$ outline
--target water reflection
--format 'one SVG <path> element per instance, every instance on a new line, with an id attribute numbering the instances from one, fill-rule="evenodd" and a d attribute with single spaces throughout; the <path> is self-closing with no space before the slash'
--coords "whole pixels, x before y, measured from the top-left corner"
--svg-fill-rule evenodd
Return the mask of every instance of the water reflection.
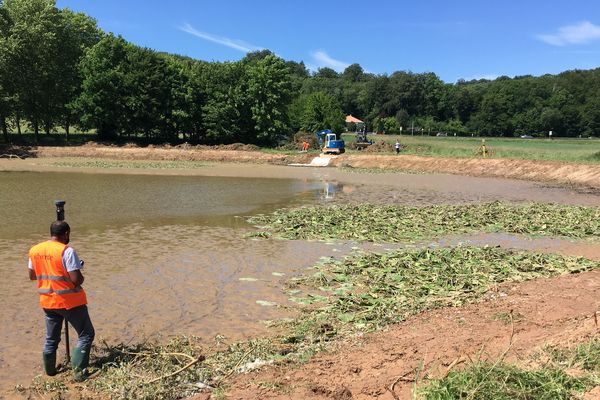
<path id="1" fill-rule="evenodd" d="M 355 187 L 351 185 L 347 185 L 337 181 L 333 181 L 329 182 L 326 181 L 321 183 L 322 187 L 321 189 L 317 191 L 317 198 L 325 200 L 330 200 L 334 199 L 337 193 L 342 193 L 347 194 L 352 193 L 355 189 Z"/>

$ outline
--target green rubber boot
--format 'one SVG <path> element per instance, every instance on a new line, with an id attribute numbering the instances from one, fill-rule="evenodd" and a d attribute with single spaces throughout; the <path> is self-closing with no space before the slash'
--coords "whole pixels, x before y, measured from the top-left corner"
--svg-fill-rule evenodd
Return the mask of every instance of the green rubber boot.
<path id="1" fill-rule="evenodd" d="M 87 369 L 89 365 L 90 348 L 83 348 L 75 347 L 72 352 L 72 356 L 71 358 L 74 375 L 74 381 L 79 382 L 84 381 L 87 377 L 88 372 Z"/>
<path id="2" fill-rule="evenodd" d="M 52 376 L 56 375 L 57 372 L 56 367 L 56 352 L 52 353 L 44 353 L 42 354 L 43 358 L 43 364 L 45 372 L 48 376 Z"/>

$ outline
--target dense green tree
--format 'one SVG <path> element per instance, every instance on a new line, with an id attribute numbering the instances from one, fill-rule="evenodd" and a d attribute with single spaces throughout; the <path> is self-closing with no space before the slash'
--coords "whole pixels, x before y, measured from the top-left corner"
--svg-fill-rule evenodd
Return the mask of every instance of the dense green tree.
<path id="1" fill-rule="evenodd" d="M 253 140 L 246 140 L 246 142 L 273 143 L 278 134 L 287 134 L 289 130 L 288 116 L 287 112 L 291 99 L 291 93 L 292 89 L 289 71 L 283 60 L 273 55 L 268 55 L 262 59 L 246 66 L 246 94 L 249 101 L 254 125 Z"/>
<path id="2" fill-rule="evenodd" d="M 37 141 L 40 125 L 44 123 L 48 133 L 58 112 L 59 100 L 55 94 L 61 80 L 60 71 L 57 65 L 60 54 L 61 38 L 61 33 L 64 21 L 53 0 L 7 0 L 3 5 L 11 22 L 8 34 L 3 40 L 2 48 L 6 62 L 6 73 L 11 81 L 11 89 L 18 100 L 18 104 L 24 117 L 28 119 L 34 130 Z"/>
<path id="3" fill-rule="evenodd" d="M 589 135 L 596 135 L 600 134 L 600 96 L 592 96 L 586 103 L 582 110 L 581 115 L 583 124 L 584 134 Z"/>
<path id="4" fill-rule="evenodd" d="M 248 63 L 252 63 L 257 62 L 264 59 L 268 57 L 275 56 L 275 54 L 271 51 L 267 49 L 261 49 L 263 50 L 259 50 L 248 52 L 246 55 L 242 60 L 244 62 Z"/>
<path id="5" fill-rule="evenodd" d="M 194 96 L 194 90 L 192 82 L 192 74 L 189 60 L 185 60 L 169 55 L 160 55 L 164 62 L 164 71 L 166 87 L 164 110 L 164 115 L 162 119 L 160 128 L 162 135 L 165 139 L 174 140 L 178 139 L 181 135 L 183 139 L 192 140 L 192 132 L 195 132 L 195 127 L 192 119 L 202 117 L 193 113 L 198 109 L 194 108 L 196 100 L 202 103 L 202 100 Z"/>
<path id="6" fill-rule="evenodd" d="M 58 120 L 65 129 L 67 141 L 69 137 L 70 126 L 78 120 L 76 100 L 81 92 L 83 78 L 81 72 L 80 63 L 86 51 L 98 42 L 101 37 L 101 33 L 93 19 L 82 13 L 75 13 L 66 9 L 60 11 L 62 21 L 57 59 L 53 65 L 56 69 L 53 73 L 61 77 L 60 82 L 55 88 L 56 106 L 56 115 L 49 120 Z"/>
<path id="7" fill-rule="evenodd" d="M 308 132 L 315 132 L 324 129 L 330 129 L 334 132 L 341 133 L 345 122 L 344 115 L 341 108 L 335 99 L 331 96 L 322 92 L 316 92 L 306 97 L 303 107 L 301 122 L 301 129 Z"/>
<path id="8" fill-rule="evenodd" d="M 83 77 L 82 92 L 77 101 L 77 107 L 80 113 L 82 126 L 87 129 L 94 128 L 101 139 L 110 139 L 115 138 L 122 133 L 132 133 L 124 131 L 127 126 L 127 113 L 128 109 L 127 100 L 131 93 L 128 83 L 127 72 L 127 59 L 130 46 L 123 38 L 109 35 L 102 39 L 87 52 L 81 63 L 81 70 Z"/>
<path id="9" fill-rule="evenodd" d="M 396 113 L 395 117 L 398 122 L 399 126 L 403 128 L 407 127 L 409 125 L 410 117 L 407 111 L 403 109 L 399 109 Z"/>
<path id="10" fill-rule="evenodd" d="M 512 121 L 510 117 L 510 107 L 511 99 L 507 94 L 500 90 L 487 91 L 482 101 L 479 111 L 473 116 L 474 127 L 480 134 L 491 135 L 504 136 L 512 134 Z"/>
<path id="11" fill-rule="evenodd" d="M 364 78 L 364 70 L 359 64 L 355 63 L 356 64 L 352 64 L 346 68 L 343 72 L 342 76 L 344 79 L 354 83 L 362 81 Z"/>
<path id="12" fill-rule="evenodd" d="M 383 118 L 376 117 L 373 123 L 376 128 L 377 126 L 377 133 L 393 134 L 397 134 L 401 133 L 400 125 L 395 117 L 381 117 Z"/>
<path id="13" fill-rule="evenodd" d="M 315 74 L 315 78 L 334 79 L 338 78 L 339 76 L 337 72 L 331 68 L 328 67 L 324 67 L 319 69 L 318 70 Z"/>
<path id="14" fill-rule="evenodd" d="M 201 80 L 204 84 L 203 90 L 206 95 L 206 101 L 202 108 L 203 122 L 202 128 L 203 134 L 201 140 L 207 143 L 231 143 L 243 140 L 245 134 L 253 129 L 252 116 L 248 100 L 241 85 L 244 75 L 244 64 L 239 63 L 212 63 L 203 68 Z"/>

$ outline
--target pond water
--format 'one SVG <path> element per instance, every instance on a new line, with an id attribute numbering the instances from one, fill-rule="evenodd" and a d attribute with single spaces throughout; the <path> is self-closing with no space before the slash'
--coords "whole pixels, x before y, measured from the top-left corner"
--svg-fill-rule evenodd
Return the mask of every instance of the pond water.
<path id="1" fill-rule="evenodd" d="M 43 338 L 43 316 L 39 306 L 34 284 L 26 278 L 27 252 L 30 246 L 48 237 L 49 225 L 56 217 L 54 199 L 66 200 L 66 220 L 72 225 L 71 244 L 86 262 L 84 272 L 91 316 L 99 338 L 115 341 L 135 342 L 157 334 L 167 336 L 179 333 L 195 334 L 211 340 L 214 335 L 222 334 L 233 340 L 255 334 L 263 329 L 259 321 L 280 316 L 281 312 L 275 307 L 260 306 L 257 301 L 281 302 L 286 300 L 277 288 L 285 276 L 309 266 L 321 256 L 324 244 L 252 240 L 245 237 L 249 227 L 242 216 L 272 211 L 278 208 L 310 202 L 322 197 L 322 185 L 298 180 L 163 176 L 150 176 L 12 172 L 0 174 L 2 193 L 0 200 L 0 253 L 3 257 L 0 269 L 3 277 L 0 286 L 7 300 L 0 327 L 0 383 L 24 383 L 41 370 L 38 362 Z"/>
<path id="2" fill-rule="evenodd" d="M 0 334 L 0 390 L 7 390 L 17 384 L 28 384 L 32 377 L 41 373 L 40 356 L 43 339 L 43 315 L 39 307 L 34 283 L 27 279 L 27 251 L 34 244 L 47 238 L 50 223 L 55 219 L 54 199 L 66 200 L 66 219 L 72 227 L 71 244 L 85 261 L 86 288 L 91 316 L 97 331 L 97 341 L 138 343 L 149 337 L 191 334 L 199 336 L 209 344 L 217 334 L 233 340 L 256 336 L 267 330 L 262 321 L 285 316 L 281 308 L 264 306 L 261 301 L 279 304 L 289 304 L 281 288 L 282 282 L 314 265 L 322 256 L 344 256 L 357 244 L 295 241 L 255 240 L 245 236 L 252 229 L 243 217 L 284 207 L 331 201 L 381 201 L 393 203 L 424 203 L 505 200 L 512 201 L 535 200 L 590 204 L 600 204 L 597 194 L 579 194 L 565 189 L 541 187 L 527 182 L 461 177 L 440 177 L 435 175 L 359 176 L 349 177 L 349 183 L 341 183 L 345 178 L 334 171 L 321 169 L 304 179 L 295 171 L 295 179 L 235 178 L 229 177 L 139 175 L 39 172 L 0 172 L 0 252 L 2 256 L 0 289 L 6 294 Z M 521 247 L 551 249 L 569 244 L 547 241 L 530 241 Z M 498 241 L 496 236 L 470 239 L 477 244 Z"/>

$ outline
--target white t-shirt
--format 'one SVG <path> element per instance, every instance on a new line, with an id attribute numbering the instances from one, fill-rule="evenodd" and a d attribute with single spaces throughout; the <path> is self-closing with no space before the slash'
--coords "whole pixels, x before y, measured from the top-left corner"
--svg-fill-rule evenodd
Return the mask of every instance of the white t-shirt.
<path id="1" fill-rule="evenodd" d="M 67 247 L 64 252 L 62 257 L 63 265 L 68 273 L 73 271 L 82 269 L 83 267 L 79 258 L 77 254 L 73 248 Z M 32 262 L 29 258 L 28 267 L 29 269 L 33 270 Z"/>

